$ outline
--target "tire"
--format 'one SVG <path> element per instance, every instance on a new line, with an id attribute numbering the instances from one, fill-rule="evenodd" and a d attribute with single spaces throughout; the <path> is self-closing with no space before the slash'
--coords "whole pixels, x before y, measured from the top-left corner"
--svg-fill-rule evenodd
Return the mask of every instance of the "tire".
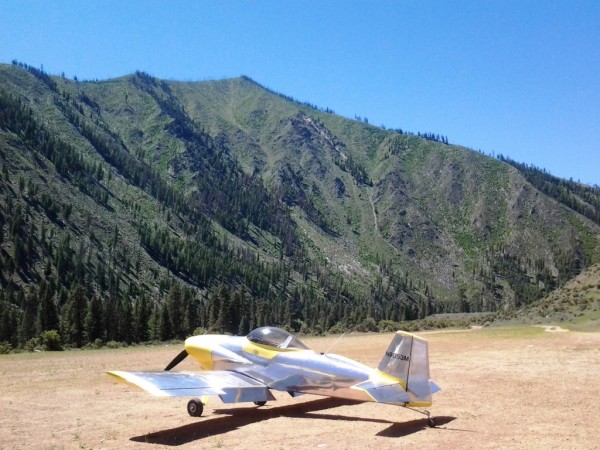
<path id="1" fill-rule="evenodd" d="M 428 421 L 428 426 L 432 428 L 435 428 L 437 424 L 434 418 L 429 418 Z"/>
<path id="2" fill-rule="evenodd" d="M 198 399 L 190 399 L 187 405 L 187 410 L 189 415 L 193 417 L 199 417 L 202 415 L 203 411 L 203 406 L 202 402 Z"/>
<path id="3" fill-rule="evenodd" d="M 254 403 L 255 405 L 260 407 L 265 405 L 268 402 L 264 401 L 255 401 Z"/>

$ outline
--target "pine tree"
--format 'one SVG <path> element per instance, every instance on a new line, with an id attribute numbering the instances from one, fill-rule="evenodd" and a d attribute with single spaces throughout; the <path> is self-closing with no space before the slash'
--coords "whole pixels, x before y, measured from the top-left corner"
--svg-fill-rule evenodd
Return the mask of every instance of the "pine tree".
<path id="1" fill-rule="evenodd" d="M 124 299 L 119 303 L 118 326 L 119 331 L 118 336 L 119 341 L 128 343 L 129 345 L 132 341 L 133 332 L 132 325 L 132 319 L 133 317 L 131 304 L 128 300 Z"/>
<path id="2" fill-rule="evenodd" d="M 197 305 L 194 299 L 194 293 L 192 289 L 187 289 L 183 289 L 183 306 L 184 314 L 182 322 L 183 322 L 183 329 L 184 337 L 187 337 L 191 335 L 196 327 L 199 325 Z"/>
<path id="3" fill-rule="evenodd" d="M 231 311 L 231 299 L 229 291 L 224 285 L 220 285 L 217 291 L 216 296 L 219 300 L 218 321 L 221 332 L 230 333 L 232 332 Z"/>
<path id="4" fill-rule="evenodd" d="M 19 334 L 21 344 L 36 336 L 37 305 L 37 298 L 38 294 L 36 289 L 32 288 L 26 297 L 22 289 L 17 296 L 17 301 L 21 306 L 23 312 L 21 321 Z"/>
<path id="5" fill-rule="evenodd" d="M 173 334 L 171 328 L 171 320 L 169 316 L 169 312 L 167 304 L 162 304 L 159 309 L 160 310 L 159 315 L 159 339 L 163 341 L 169 340 L 173 338 Z"/>
<path id="6" fill-rule="evenodd" d="M 168 309 L 168 314 L 170 321 L 170 334 L 177 339 L 181 339 L 185 338 L 185 334 L 183 324 L 183 311 L 184 313 L 182 294 L 181 289 L 178 283 L 174 283 L 170 290 L 166 301 L 166 305 Z"/>
<path id="7" fill-rule="evenodd" d="M 143 292 L 142 294 L 135 304 L 133 319 L 133 326 L 135 331 L 134 338 L 137 342 L 146 342 L 149 338 L 149 323 L 152 312 L 148 304 L 146 295 Z"/>
<path id="8" fill-rule="evenodd" d="M 18 346 L 19 340 L 18 309 L 10 303 L 3 301 L 5 300 L 0 299 L 0 342 L 7 341 L 14 347 Z"/>
<path id="9" fill-rule="evenodd" d="M 160 310 L 159 306 L 155 303 L 149 318 L 148 325 L 148 338 L 153 341 L 160 340 Z"/>
<path id="10" fill-rule="evenodd" d="M 84 329 L 87 342 L 94 343 L 97 339 L 104 340 L 103 312 L 102 303 L 98 296 L 94 295 L 88 304 L 88 306 L 85 318 Z"/>
<path id="11" fill-rule="evenodd" d="M 87 300 L 84 293 L 83 286 L 76 284 L 70 289 L 67 302 L 63 308 L 63 335 L 66 341 L 73 344 L 77 347 L 81 347 L 84 343 L 84 326 L 87 309 Z"/>
<path id="12" fill-rule="evenodd" d="M 53 294 L 48 283 L 43 279 L 40 284 L 39 297 L 39 303 L 37 319 L 37 334 L 41 334 L 43 331 L 50 330 L 59 330 L 59 318 L 57 309 Z"/>

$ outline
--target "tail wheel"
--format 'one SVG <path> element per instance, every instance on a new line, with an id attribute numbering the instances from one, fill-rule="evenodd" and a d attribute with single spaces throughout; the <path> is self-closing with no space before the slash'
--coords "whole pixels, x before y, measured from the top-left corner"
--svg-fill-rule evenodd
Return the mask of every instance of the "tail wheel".
<path id="1" fill-rule="evenodd" d="M 203 406 L 202 402 L 198 399 L 195 398 L 188 401 L 187 408 L 188 414 L 193 417 L 199 417 L 202 415 L 203 411 Z"/>
<path id="2" fill-rule="evenodd" d="M 255 405 L 261 407 L 259 406 L 263 406 L 268 402 L 264 401 L 255 401 L 254 403 Z"/>

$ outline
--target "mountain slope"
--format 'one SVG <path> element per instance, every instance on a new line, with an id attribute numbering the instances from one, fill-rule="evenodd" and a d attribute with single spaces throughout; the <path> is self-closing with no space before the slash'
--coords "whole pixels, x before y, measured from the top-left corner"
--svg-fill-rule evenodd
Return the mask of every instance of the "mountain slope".
<path id="1" fill-rule="evenodd" d="M 555 290 L 545 297 L 518 311 L 518 319 L 522 321 L 549 323 L 547 322 L 558 322 L 567 323 L 569 329 L 589 330 L 598 329 L 598 321 L 600 317 L 600 265 L 596 264 L 588 268 L 559 288 Z"/>
<path id="2" fill-rule="evenodd" d="M 387 265 L 406 274 L 424 291 L 429 287 L 439 296 L 459 298 L 464 295 L 470 301 L 479 296 L 489 309 L 501 298 L 518 304 L 529 300 L 540 292 L 527 292 L 535 278 L 545 278 L 550 288 L 565 281 L 574 273 L 571 262 L 586 266 L 598 256 L 597 226 L 542 194 L 507 164 L 461 147 L 432 142 L 410 135 L 387 131 L 319 111 L 304 105 L 285 102 L 245 78 L 196 85 L 177 83 L 173 89 L 186 103 L 188 113 L 225 141 L 238 160 L 245 162 L 248 172 L 261 174 L 268 185 L 292 186 L 297 196 L 308 200 L 313 209 L 311 219 L 319 228 L 306 231 L 318 248 L 334 247 L 325 256 L 338 267 L 350 268 L 348 260 L 355 261 L 356 276 L 371 263 L 387 271 Z M 321 240 L 323 229 L 331 233 Z"/>
<path id="3" fill-rule="evenodd" d="M 528 303 L 567 281 L 584 267 L 598 261 L 600 227 L 590 219 L 536 189 L 514 167 L 470 150 L 349 120 L 272 93 L 246 77 L 201 83 L 166 82 L 142 73 L 103 82 L 77 82 L 48 75 L 25 65 L 0 66 L 0 145 L 3 171 L 0 179 L 1 259 L 0 339 L 19 345 L 45 329 L 60 328 L 67 341 L 80 346 L 95 339 L 140 340 L 186 336 L 196 327 L 216 325 L 226 332 L 244 332 L 257 324 L 280 324 L 307 331 L 359 325 L 371 321 L 412 319 L 429 313 L 508 309 Z M 592 189 L 589 194 L 596 201 L 600 194 Z"/>

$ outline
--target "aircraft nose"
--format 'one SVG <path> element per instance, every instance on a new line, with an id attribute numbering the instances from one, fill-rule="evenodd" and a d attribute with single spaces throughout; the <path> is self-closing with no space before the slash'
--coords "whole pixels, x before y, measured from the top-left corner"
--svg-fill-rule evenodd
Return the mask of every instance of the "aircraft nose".
<path id="1" fill-rule="evenodd" d="M 212 358 L 212 346 L 210 340 L 204 338 L 207 336 L 196 336 L 188 338 L 185 342 L 185 349 L 189 355 L 196 359 L 204 370 L 214 370 L 214 362 Z"/>
<path id="2" fill-rule="evenodd" d="M 236 366 L 253 364 L 249 360 L 240 354 L 240 347 L 237 345 L 234 337 L 226 336 L 196 336 L 185 341 L 186 351 L 193 356 L 200 362 L 201 366 L 207 370 L 229 370 Z"/>

